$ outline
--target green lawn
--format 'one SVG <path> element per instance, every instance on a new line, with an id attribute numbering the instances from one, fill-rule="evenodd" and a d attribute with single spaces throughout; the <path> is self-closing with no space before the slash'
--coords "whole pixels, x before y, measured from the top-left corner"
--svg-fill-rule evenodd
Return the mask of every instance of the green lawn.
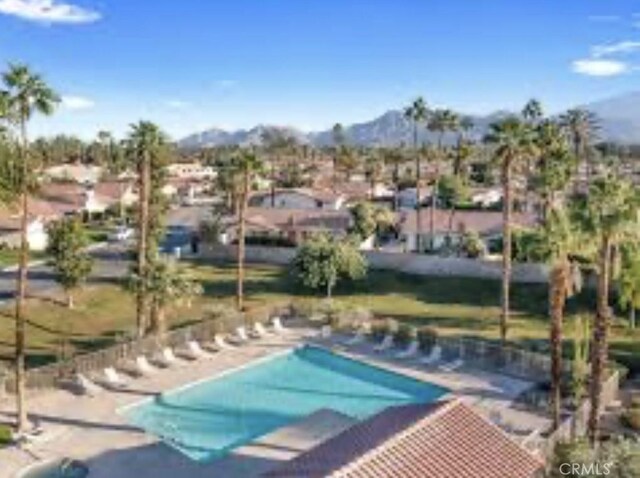
<path id="1" fill-rule="evenodd" d="M 0 250 L 0 267 L 6 267 L 10 266 L 17 265 L 19 261 L 19 249 L 8 249 L 4 248 Z M 29 255 L 29 260 L 32 261 L 43 259 L 46 256 L 44 252 L 38 251 L 31 251 Z"/>
<path id="2" fill-rule="evenodd" d="M 338 288 L 335 299 L 349 305 L 366 307 L 378 314 L 409 322 L 417 326 L 426 325 L 437 328 L 440 334 L 481 336 L 490 339 L 498 339 L 499 293 L 499 282 L 474 279 L 418 277 L 388 272 L 371 271 L 367 279 L 355 285 Z M 134 324 L 134 305 L 130 296 L 115 284 L 89 287 L 78 295 L 76 309 L 70 311 L 62 305 L 48 301 L 32 301 L 28 308 L 29 325 L 28 338 L 31 365 L 55 359 L 65 335 L 70 335 L 69 346 L 77 351 L 87 351 L 111 343 L 119 336 L 132 332 Z M 271 266 L 253 266 L 247 270 L 246 290 L 248 307 L 251 313 L 260 316 L 270 305 L 317 300 L 321 297 L 300 289 L 285 269 Z M 546 313 L 546 287 L 541 285 L 514 285 L 512 302 L 513 314 L 509 335 L 513 343 L 545 345 L 548 332 Z M 232 305 L 235 288 L 235 271 L 233 267 L 198 265 L 193 268 L 204 284 L 205 294 L 194 302 L 191 308 L 181 307 L 172 310 L 169 317 L 173 326 L 199 319 L 208 305 L 222 303 Z M 611 348 L 616 357 L 626 355 L 626 364 L 633 358 L 640 360 L 640 331 L 629 331 L 621 320 L 614 325 Z M 7 310 L 0 317 L 0 356 L 10 357 L 13 339 L 13 321 L 11 311 Z M 591 293 L 584 293 L 569 306 L 568 314 L 591 310 Z"/>

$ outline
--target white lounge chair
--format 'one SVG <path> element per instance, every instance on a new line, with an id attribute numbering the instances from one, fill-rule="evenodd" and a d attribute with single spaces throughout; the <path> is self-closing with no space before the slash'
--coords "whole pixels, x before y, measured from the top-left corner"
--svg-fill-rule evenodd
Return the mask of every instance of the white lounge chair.
<path id="1" fill-rule="evenodd" d="M 145 356 L 141 355 L 136 358 L 135 363 L 137 370 L 140 374 L 145 376 L 150 375 L 158 370 L 150 364 L 148 360 Z"/>
<path id="2" fill-rule="evenodd" d="M 431 350 L 429 354 L 420 360 L 421 364 L 431 365 L 436 363 L 440 361 L 442 356 L 442 350 L 439 345 L 435 345 Z"/>
<path id="3" fill-rule="evenodd" d="M 227 342 L 226 341 L 221 335 L 217 334 L 215 334 L 214 339 L 214 343 L 217 348 L 221 350 L 226 350 L 234 348 L 232 345 Z"/>
<path id="4" fill-rule="evenodd" d="M 92 397 L 98 394 L 102 389 L 83 374 L 77 373 L 75 379 L 76 383 L 81 389 L 84 394 Z"/>
<path id="5" fill-rule="evenodd" d="M 374 349 L 375 352 L 381 352 L 385 351 L 389 349 L 393 346 L 393 335 L 389 334 L 387 334 L 380 343 L 375 346 Z"/>
<path id="6" fill-rule="evenodd" d="M 266 329 L 262 323 L 258 322 L 254 324 L 254 333 L 257 337 L 262 338 L 269 336 L 270 334 Z"/>
<path id="7" fill-rule="evenodd" d="M 464 360 L 460 358 L 459 358 L 447 363 L 440 366 L 439 365 L 439 369 L 445 372 L 451 372 L 455 370 L 456 370 L 464 365 Z"/>
<path id="8" fill-rule="evenodd" d="M 280 317 L 274 317 L 272 320 L 272 324 L 274 332 L 277 334 L 283 334 L 287 332 L 287 327 L 286 329 L 283 325 Z"/>
<path id="9" fill-rule="evenodd" d="M 364 330 L 360 329 L 355 332 L 355 333 L 351 338 L 347 339 L 344 343 L 346 345 L 356 345 L 364 342 L 366 338 L 366 335 Z"/>
<path id="10" fill-rule="evenodd" d="M 104 374 L 106 379 L 106 383 L 110 386 L 116 388 L 123 388 L 127 386 L 127 381 L 118 373 L 114 367 L 108 367 L 104 369 Z"/>
<path id="11" fill-rule="evenodd" d="M 330 325 L 323 325 L 321 328 L 320 333 L 320 337 L 323 338 L 330 338 L 332 335 L 332 329 Z"/>
<path id="12" fill-rule="evenodd" d="M 203 349 L 198 342 L 194 340 L 187 341 L 187 346 L 190 356 L 196 359 L 199 358 L 210 358 L 214 356 Z"/>
<path id="13" fill-rule="evenodd" d="M 241 342 L 245 342 L 249 341 L 249 337 L 248 337 L 246 329 L 244 326 L 241 326 L 236 328 L 236 333 L 235 337 Z"/>
<path id="14" fill-rule="evenodd" d="M 417 340 L 413 340 L 407 347 L 405 350 L 401 351 L 396 354 L 396 358 L 401 359 L 405 359 L 413 357 L 417 355 L 419 348 L 419 343 Z"/>
<path id="15" fill-rule="evenodd" d="M 168 366 L 174 365 L 175 364 L 179 364 L 180 362 L 170 347 L 166 347 L 162 350 L 161 355 L 161 360 Z"/>

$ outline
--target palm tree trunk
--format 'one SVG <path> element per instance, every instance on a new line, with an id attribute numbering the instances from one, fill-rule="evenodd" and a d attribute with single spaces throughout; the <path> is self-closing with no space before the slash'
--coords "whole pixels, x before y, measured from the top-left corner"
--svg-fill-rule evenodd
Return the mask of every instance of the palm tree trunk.
<path id="1" fill-rule="evenodd" d="M 501 308 L 500 327 L 500 334 L 502 345 L 506 343 L 508 325 L 510 309 L 510 291 L 511 269 L 511 257 L 512 251 L 511 236 L 512 194 L 511 162 L 511 158 L 507 158 L 503 166 L 503 195 L 504 199 L 503 210 L 503 249 L 502 266 L 503 264 L 502 279 Z"/>
<path id="2" fill-rule="evenodd" d="M 611 241 L 609 237 L 604 237 L 602 243 L 599 255 L 599 270 L 597 288 L 597 298 L 596 315 L 592 341 L 593 347 L 591 358 L 591 374 L 590 393 L 591 405 L 588 423 L 588 432 L 591 443 L 596 444 L 600 423 L 600 410 L 602 386 L 608 353 L 608 334 L 610 318 L 609 303 L 609 274 L 611 246 Z"/>
<path id="3" fill-rule="evenodd" d="M 66 290 L 67 302 L 67 306 L 70 310 L 74 309 L 75 305 L 74 297 L 72 289 L 68 289 Z"/>
<path id="4" fill-rule="evenodd" d="M 275 208 L 276 186 L 275 188 L 275 178 L 276 170 L 275 163 L 272 159 L 270 167 L 270 174 L 271 178 L 270 179 L 271 183 L 270 187 L 271 205 L 272 208 Z"/>
<path id="5" fill-rule="evenodd" d="M 629 307 L 629 322 L 631 330 L 636 328 L 636 309 L 635 307 L 632 303 Z"/>
<path id="6" fill-rule="evenodd" d="M 148 308 L 147 291 L 147 251 L 149 212 L 149 189 L 150 169 L 148 153 L 144 152 L 143 155 L 139 181 L 140 186 L 139 199 L 139 222 L 138 245 L 137 270 L 139 281 L 136 298 L 137 337 L 140 338 L 144 336 L 147 323 Z"/>
<path id="7" fill-rule="evenodd" d="M 556 263 L 551 272 L 549 291 L 549 303 L 551 323 L 550 332 L 551 358 L 551 395 L 553 424 L 554 430 L 558 427 L 560 422 L 561 408 L 562 355 L 562 327 L 565 303 L 567 295 L 566 286 L 568 279 L 568 266 L 566 261 L 562 260 Z"/>
<path id="8" fill-rule="evenodd" d="M 246 169 L 243 174 L 243 188 L 240 200 L 240 206 L 238 212 L 238 235 L 237 258 L 237 280 L 236 303 L 236 307 L 238 311 L 242 312 L 244 307 L 244 272 L 246 223 L 245 225 L 249 188 L 249 173 Z"/>
<path id="9" fill-rule="evenodd" d="M 421 235 L 422 231 L 421 204 L 421 163 L 417 143 L 417 124 L 414 120 L 413 139 L 414 151 L 415 155 L 416 175 L 416 249 L 418 253 L 422 253 L 422 239 Z"/>
<path id="10" fill-rule="evenodd" d="M 16 392 L 17 424 L 17 432 L 19 433 L 25 430 L 27 424 L 26 395 L 25 350 L 25 325 L 24 308 L 26 296 L 29 252 L 28 235 L 27 237 L 29 208 L 27 183 L 28 167 L 28 139 L 26 129 L 26 118 L 22 117 L 20 122 L 21 134 L 21 143 L 20 152 L 22 165 L 21 206 L 22 212 L 20 226 L 20 248 L 19 271 L 17 281 L 17 293 L 15 313 L 15 326 Z"/>

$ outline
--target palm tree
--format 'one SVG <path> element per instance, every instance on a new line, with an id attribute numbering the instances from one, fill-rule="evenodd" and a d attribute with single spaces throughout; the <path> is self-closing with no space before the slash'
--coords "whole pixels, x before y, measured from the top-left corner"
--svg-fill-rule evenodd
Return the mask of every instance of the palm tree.
<path id="1" fill-rule="evenodd" d="M 50 116 L 60 100 L 58 96 L 46 83 L 41 76 L 32 72 L 27 66 L 13 63 L 3 75 L 5 105 L 9 118 L 18 129 L 19 144 L 18 153 L 22 170 L 21 177 L 20 199 L 21 207 L 20 242 L 20 255 L 15 314 L 16 326 L 16 363 L 17 405 L 17 428 L 19 432 L 23 430 L 27 421 L 25 402 L 25 329 L 24 304 L 26 295 L 29 248 L 27 234 L 29 211 L 29 185 L 27 180 L 30 171 L 29 162 L 29 142 L 27 128 L 29 121 L 35 112 Z"/>
<path id="2" fill-rule="evenodd" d="M 421 208 L 422 204 L 421 191 L 421 156 L 418 147 L 418 127 L 428 119 L 429 113 L 428 107 L 422 97 L 418 97 L 408 106 L 404 110 L 404 117 L 412 123 L 413 129 L 413 148 L 415 157 L 416 193 L 416 248 L 419 253 L 422 252 L 422 243 Z"/>
<path id="3" fill-rule="evenodd" d="M 435 215 L 435 210 L 438 204 L 439 196 L 438 191 L 440 175 L 440 167 L 441 161 L 445 156 L 444 145 L 443 141 L 446 133 L 453 132 L 458 130 L 460 120 L 458 115 L 450 109 L 437 109 L 432 112 L 427 125 L 427 130 L 437 133 L 438 137 L 437 142 L 437 150 L 435 155 L 433 155 L 435 165 L 434 176 L 432 179 L 432 191 L 430 205 L 430 249 L 434 251 L 434 237 Z"/>
<path id="4" fill-rule="evenodd" d="M 344 129 L 341 123 L 336 123 L 332 128 L 333 153 L 332 156 L 332 186 L 335 190 L 336 184 L 336 174 L 339 157 L 341 149 L 343 148 L 346 142 L 346 138 L 345 134 Z"/>
<path id="5" fill-rule="evenodd" d="M 551 267 L 549 285 L 550 344 L 551 348 L 551 393 L 552 411 L 554 428 L 559 427 L 561 408 L 562 354 L 562 333 L 566 300 L 574 292 L 574 285 L 570 254 L 579 249 L 579 235 L 565 210 L 554 206 L 548 214 L 541 230 L 541 256 L 546 257 Z"/>
<path id="6" fill-rule="evenodd" d="M 579 168 L 581 164 L 584 166 L 586 183 L 588 189 L 590 182 L 589 146 L 595 138 L 599 129 L 599 121 L 595 114 L 589 111 L 582 109 L 570 109 L 560 117 L 560 122 L 573 144 L 574 154 L 577 159 L 576 168 L 576 192 L 579 188 L 580 183 Z"/>
<path id="7" fill-rule="evenodd" d="M 239 312 L 244 311 L 244 272 L 245 250 L 246 220 L 246 216 L 251 188 L 256 176 L 262 172 L 264 168 L 263 162 L 254 152 L 244 151 L 232 159 L 234 171 L 240 183 L 239 190 L 237 226 L 237 276 L 236 307 Z"/>
<path id="8" fill-rule="evenodd" d="M 490 125 L 490 131 L 484 141 L 495 148 L 493 154 L 501 169 L 501 177 L 503 188 L 503 258 L 500 329 L 501 340 L 504 345 L 506 341 L 510 309 L 510 292 L 512 249 L 512 227 L 511 222 L 513 203 L 512 199 L 513 177 L 514 169 L 522 166 L 534 152 L 534 136 L 530 127 L 516 117 L 510 117 Z"/>
<path id="9" fill-rule="evenodd" d="M 521 115 L 524 121 L 528 123 L 533 128 L 537 127 L 544 115 L 543 109 L 541 103 L 536 99 L 530 99 L 525 105 L 522 110 Z M 525 202 L 525 211 L 531 211 L 532 201 L 531 196 L 532 188 L 531 181 L 533 170 L 533 168 L 537 158 L 530 157 L 526 167 L 526 173 L 523 179 L 523 183 Z"/>
<path id="10" fill-rule="evenodd" d="M 469 140 L 468 137 L 469 132 L 473 129 L 474 125 L 472 117 L 464 116 L 460 118 L 458 126 L 458 137 L 453 165 L 453 174 L 456 176 L 461 176 L 466 169 L 465 166 L 466 160 L 471 156 L 473 151 L 472 144 Z"/>
<path id="11" fill-rule="evenodd" d="M 640 308 L 640 247 L 634 242 L 627 242 L 621 246 L 620 250 L 621 262 L 620 274 L 618 278 L 619 294 L 619 299 L 620 305 L 628 310 L 629 316 L 629 325 L 633 330 L 636 326 L 636 309 Z"/>
<path id="12" fill-rule="evenodd" d="M 525 105 L 522 111 L 522 115 L 523 119 L 531 124 L 535 124 L 543 118 L 544 114 L 542 106 L 540 102 L 536 99 L 530 99 Z"/>
<path id="13" fill-rule="evenodd" d="M 600 423 L 600 408 L 602 387 L 608 356 L 608 340 L 611 317 L 609 302 L 611 275 L 611 258 L 613 249 L 626 240 L 638 240 L 638 194 L 631 183 L 608 175 L 593 181 L 589 189 L 589 194 L 576 199 L 573 210 L 575 219 L 583 230 L 586 237 L 594 238 L 597 249 L 597 293 L 596 314 L 592 342 L 590 395 L 591 403 L 588 425 L 589 437 L 592 443 L 596 442 Z"/>
<path id="14" fill-rule="evenodd" d="M 192 299 L 203 292 L 202 286 L 187 269 L 180 267 L 174 260 L 164 259 L 157 259 L 150 266 L 150 273 L 147 282 L 151 300 L 151 308 L 155 309 L 155 313 L 151 314 L 152 319 L 149 330 L 161 341 L 165 337 L 168 326 L 166 319 L 166 309 L 173 304 L 183 302 L 189 304 Z"/>
<path id="15" fill-rule="evenodd" d="M 295 138 L 288 136 L 277 130 L 273 129 L 266 129 L 262 134 L 262 141 L 269 158 L 271 201 L 271 207 L 275 207 L 276 185 L 277 180 L 276 179 L 278 166 L 281 162 L 281 155 L 295 148 Z"/>
<path id="16" fill-rule="evenodd" d="M 149 246 L 150 242 L 151 217 L 150 212 L 152 169 L 152 164 L 157 163 L 158 159 L 163 153 L 168 141 L 165 135 L 156 124 L 146 121 L 142 121 L 132 126 L 126 142 L 129 155 L 137 168 L 138 174 L 138 228 L 137 261 L 135 273 L 139 278 L 147 278 L 149 274 L 150 256 L 151 250 Z M 143 337 L 148 323 L 149 306 L 147 286 L 149 281 L 141 279 L 138 283 L 138 287 L 136 291 L 136 329 L 138 337 Z"/>
<path id="17" fill-rule="evenodd" d="M 402 148 L 383 148 L 381 151 L 384 163 L 392 167 L 391 179 L 394 189 L 394 194 L 393 209 L 398 210 L 398 202 L 397 204 L 399 190 L 400 172 L 400 166 L 406 162 L 406 157 Z"/>

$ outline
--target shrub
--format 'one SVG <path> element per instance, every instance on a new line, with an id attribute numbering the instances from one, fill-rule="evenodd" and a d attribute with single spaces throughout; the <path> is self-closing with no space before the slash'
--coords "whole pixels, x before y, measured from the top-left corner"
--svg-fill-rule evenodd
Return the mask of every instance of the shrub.
<path id="1" fill-rule="evenodd" d="M 12 438 L 11 429 L 8 425 L 0 424 L 0 447 L 6 446 L 12 442 Z"/>
<path id="2" fill-rule="evenodd" d="M 436 342 L 437 338 L 437 332 L 433 329 L 429 327 L 423 327 L 418 330 L 417 334 L 417 338 L 420 345 L 420 349 L 425 352 L 429 352 Z"/>
<path id="3" fill-rule="evenodd" d="M 640 431 L 640 406 L 633 406 L 633 405 L 625 411 L 621 416 L 621 420 L 624 425 L 636 431 Z"/>
<path id="4" fill-rule="evenodd" d="M 471 230 L 464 233 L 459 247 L 461 255 L 466 257 L 475 259 L 486 255 L 487 251 L 486 246 L 476 231 L 471 231 Z"/>
<path id="5" fill-rule="evenodd" d="M 397 329 L 394 334 L 394 343 L 401 345 L 407 345 L 411 341 L 414 336 L 414 331 L 412 327 L 406 324 L 401 324 Z"/>
<path id="6" fill-rule="evenodd" d="M 371 336 L 375 342 L 381 342 L 386 335 L 390 332 L 390 328 L 388 324 L 376 324 L 372 326 L 371 332 Z"/>

